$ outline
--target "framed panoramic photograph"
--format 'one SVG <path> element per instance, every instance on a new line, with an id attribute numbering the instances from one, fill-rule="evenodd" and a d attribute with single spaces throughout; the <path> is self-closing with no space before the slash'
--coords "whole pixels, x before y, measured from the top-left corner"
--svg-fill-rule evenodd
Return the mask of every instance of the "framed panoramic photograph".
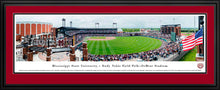
<path id="1" fill-rule="evenodd" d="M 35 88 L 46 89 L 50 88 L 59 89 L 119 89 L 169 89 L 218 89 L 219 87 L 219 25 L 219 1 L 159 1 L 128 1 L 124 0 L 120 1 L 1 1 L 1 46 L 1 89 L 22 89 Z"/>

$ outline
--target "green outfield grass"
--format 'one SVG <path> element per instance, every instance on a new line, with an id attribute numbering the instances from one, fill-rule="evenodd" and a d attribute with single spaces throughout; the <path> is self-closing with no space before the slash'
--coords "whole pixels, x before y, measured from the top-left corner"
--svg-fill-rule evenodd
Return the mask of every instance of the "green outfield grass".
<path id="1" fill-rule="evenodd" d="M 184 35 L 190 36 L 191 34 L 192 33 L 188 34 L 186 34 Z"/>
<path id="2" fill-rule="evenodd" d="M 89 37 L 92 39 L 106 39 L 106 37 L 101 36 L 99 37 Z"/>
<path id="3" fill-rule="evenodd" d="M 197 51 L 196 46 L 195 48 L 191 50 L 185 55 L 179 60 L 181 61 L 196 61 L 196 53 Z"/>
<path id="4" fill-rule="evenodd" d="M 192 33 L 181 33 L 188 36 L 192 35 Z"/>
<path id="5" fill-rule="evenodd" d="M 110 55 L 123 54 L 127 54 L 141 52 L 155 49 L 159 48 L 162 44 L 162 42 L 160 40 L 152 38 L 138 36 L 135 36 L 131 37 L 116 37 L 116 39 L 105 41 L 87 41 L 88 45 L 88 50 L 90 54 L 101 55 Z"/>

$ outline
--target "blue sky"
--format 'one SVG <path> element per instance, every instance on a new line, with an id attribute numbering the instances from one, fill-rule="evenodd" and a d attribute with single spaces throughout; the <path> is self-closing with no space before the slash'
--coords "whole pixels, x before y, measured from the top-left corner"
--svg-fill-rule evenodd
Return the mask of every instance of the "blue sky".
<path id="1" fill-rule="evenodd" d="M 198 26 L 198 15 L 142 15 L 144 14 L 138 15 L 105 15 L 107 14 L 99 15 L 89 15 L 85 14 L 79 15 L 69 15 L 71 14 L 63 15 L 39 15 L 26 15 L 22 14 L 24 15 L 16 15 L 16 22 L 31 21 L 41 22 L 45 22 L 52 23 L 53 25 L 53 27 L 61 27 L 62 25 L 62 18 L 65 18 L 66 20 L 66 26 L 70 26 L 70 21 L 72 21 L 72 26 L 75 27 L 93 28 L 95 27 L 95 23 L 97 22 L 100 24 L 99 27 L 108 28 L 112 28 L 112 23 L 115 22 L 116 22 L 118 27 L 121 28 L 158 28 L 161 26 L 159 25 L 170 24 L 181 24 L 181 27 L 184 28 L 197 28 Z M 195 23 L 194 21 L 195 19 Z"/>

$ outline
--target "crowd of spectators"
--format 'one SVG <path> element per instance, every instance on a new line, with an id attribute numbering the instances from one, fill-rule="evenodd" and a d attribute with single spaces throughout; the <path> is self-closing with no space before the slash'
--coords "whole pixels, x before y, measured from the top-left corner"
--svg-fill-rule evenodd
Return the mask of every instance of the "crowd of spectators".
<path id="1" fill-rule="evenodd" d="M 162 58 L 166 58 L 171 55 L 175 53 L 176 53 L 180 54 L 182 49 L 182 46 L 181 48 L 180 43 L 171 42 L 173 43 L 168 43 L 167 45 L 162 47 L 157 49 L 144 52 L 141 52 L 140 58 L 143 60 L 149 61 L 156 60 L 160 57 Z"/>
<path id="2" fill-rule="evenodd" d="M 88 56 L 88 60 L 91 61 L 122 61 L 129 60 L 134 58 L 138 58 L 138 54 L 127 54 L 113 55 L 93 55 L 89 54 Z"/>
<path id="3" fill-rule="evenodd" d="M 159 33 L 145 33 L 144 36 L 149 36 L 161 38 L 167 39 L 171 39 L 171 35 L 169 34 L 162 34 L 158 32 Z"/>

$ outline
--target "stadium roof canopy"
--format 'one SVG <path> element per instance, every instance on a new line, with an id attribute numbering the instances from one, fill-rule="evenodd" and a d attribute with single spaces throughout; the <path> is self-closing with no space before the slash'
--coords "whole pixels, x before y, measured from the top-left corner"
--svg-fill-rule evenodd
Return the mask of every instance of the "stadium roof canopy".
<path id="1" fill-rule="evenodd" d="M 70 36 L 72 36 L 76 34 L 116 34 L 117 32 L 117 28 L 83 28 L 69 27 L 61 27 L 56 29 L 56 33 L 62 33 L 65 35 Z M 57 35 L 59 34 L 55 34 Z"/>

